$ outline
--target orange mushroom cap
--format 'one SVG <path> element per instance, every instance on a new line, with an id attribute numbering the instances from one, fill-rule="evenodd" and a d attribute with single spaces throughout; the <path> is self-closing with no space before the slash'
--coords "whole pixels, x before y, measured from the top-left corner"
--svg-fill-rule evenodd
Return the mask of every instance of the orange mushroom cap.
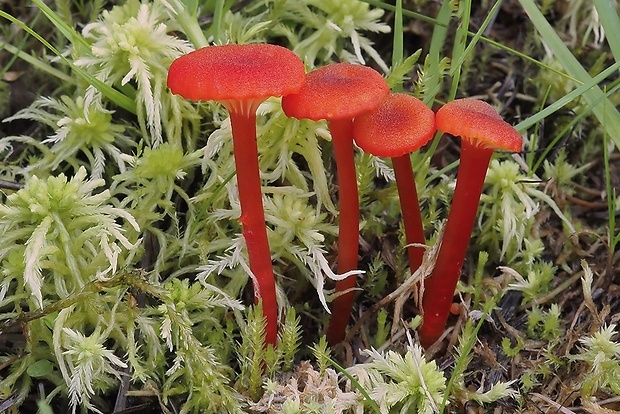
<path id="1" fill-rule="evenodd" d="M 386 82 L 380 74 L 372 68 L 360 65 L 347 63 L 336 63 L 319 68 L 307 74 L 305 86 L 298 92 L 285 96 L 282 101 L 282 107 L 287 116 L 302 119 L 310 119 L 316 121 L 324 119 L 328 120 L 351 119 L 358 115 L 374 108 L 389 92 L 389 88 Z"/>
<path id="2" fill-rule="evenodd" d="M 469 140 L 481 145 L 494 149 L 502 149 L 518 153 L 522 148 L 522 139 L 518 132 L 511 125 L 504 121 L 494 108 L 486 102 L 473 98 L 465 98 L 448 102 L 437 111 L 436 120 L 437 129 L 443 132 Z"/>
<path id="3" fill-rule="evenodd" d="M 246 100 L 276 96 L 280 96 L 299 91 L 305 81 L 305 69 L 302 61 L 292 51 L 280 46 L 268 44 L 229 44 L 220 46 L 210 46 L 199 49 L 177 58 L 171 65 L 168 72 L 167 84 L 172 92 L 190 100 L 208 100 L 221 101 Z"/>
<path id="4" fill-rule="evenodd" d="M 384 98 L 375 109 L 359 116 L 355 119 L 353 133 L 355 141 L 365 152 L 382 157 L 396 157 L 416 151 L 427 143 L 433 136 L 436 130 L 434 112 L 421 101 L 413 96 L 401 93 L 393 93 Z"/>

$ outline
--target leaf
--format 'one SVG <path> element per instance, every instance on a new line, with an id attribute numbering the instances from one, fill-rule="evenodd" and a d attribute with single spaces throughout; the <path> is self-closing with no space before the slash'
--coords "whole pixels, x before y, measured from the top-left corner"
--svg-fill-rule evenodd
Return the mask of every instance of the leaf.
<path id="1" fill-rule="evenodd" d="M 29 366 L 26 371 L 29 376 L 33 378 L 42 378 L 50 374 L 54 369 L 53 364 L 49 360 L 43 359 L 37 361 Z"/>

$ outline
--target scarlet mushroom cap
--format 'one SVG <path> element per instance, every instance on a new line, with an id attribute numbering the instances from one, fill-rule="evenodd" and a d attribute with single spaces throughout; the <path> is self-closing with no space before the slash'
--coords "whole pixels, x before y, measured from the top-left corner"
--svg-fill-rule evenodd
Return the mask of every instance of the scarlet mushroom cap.
<path id="1" fill-rule="evenodd" d="M 469 140 L 479 145 L 495 149 L 502 149 L 518 153 L 522 148 L 522 138 L 512 125 L 506 122 L 489 103 L 473 98 L 463 98 L 446 103 L 437 111 L 436 118 L 437 129 L 443 132 Z"/>
<path id="2" fill-rule="evenodd" d="M 399 93 L 393 93 L 380 102 L 375 109 L 356 118 L 354 122 L 354 139 L 358 146 L 368 153 L 381 157 L 398 157 L 416 151 L 426 144 L 433 137 L 436 130 L 434 112 L 418 99 L 410 95 Z"/>
<path id="3" fill-rule="evenodd" d="M 299 91 L 305 80 L 305 67 L 297 55 L 284 47 L 268 44 L 228 44 L 228 45 L 204 47 L 177 58 L 170 66 L 167 80 L 168 86 L 172 92 L 190 100 L 211 100 L 220 102 L 249 100 L 257 98 L 277 97 Z"/>
<path id="4" fill-rule="evenodd" d="M 282 108 L 287 116 L 299 119 L 308 119 L 316 121 L 325 119 L 329 121 L 334 120 L 351 119 L 374 108 L 389 92 L 389 87 L 381 75 L 372 68 L 360 65 L 347 63 L 335 63 L 316 69 L 307 74 L 305 86 L 298 92 L 285 96 L 282 101 Z"/>
<path id="5" fill-rule="evenodd" d="M 376 156 L 390 157 L 392 160 L 402 213 L 411 272 L 415 272 L 422 263 L 425 249 L 414 244 L 425 244 L 425 237 L 414 175 L 409 154 L 421 148 L 433 137 L 436 131 L 434 112 L 421 101 L 413 96 L 401 93 L 393 93 L 381 101 L 375 109 L 360 116 L 355 119 L 353 132 L 355 141 L 363 150 Z"/>

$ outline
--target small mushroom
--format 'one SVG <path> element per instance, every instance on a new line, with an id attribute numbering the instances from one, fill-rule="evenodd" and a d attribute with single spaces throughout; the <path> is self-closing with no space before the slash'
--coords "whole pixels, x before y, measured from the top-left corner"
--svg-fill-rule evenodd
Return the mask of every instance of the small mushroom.
<path id="1" fill-rule="evenodd" d="M 499 115 L 491 105 L 478 99 L 468 98 L 451 101 L 440 108 L 436 115 L 437 129 L 445 133 L 461 137 L 461 153 L 456 186 L 441 245 L 439 250 L 435 267 L 430 277 L 425 280 L 422 304 L 423 314 L 423 322 L 419 332 L 421 344 L 426 348 L 433 344 L 442 334 L 449 314 L 454 294 L 469 243 L 488 166 L 494 150 L 503 150 L 515 152 L 521 151 L 522 139 L 518 132 Z"/>
<path id="2" fill-rule="evenodd" d="M 240 221 L 243 227 L 243 235 L 246 243 L 254 284 L 255 301 L 262 300 L 263 312 L 266 322 L 266 344 L 275 344 L 277 339 L 277 307 L 274 275 L 264 216 L 256 139 L 256 109 L 267 97 L 280 96 L 299 91 L 305 82 L 305 69 L 303 63 L 292 51 L 276 45 L 262 44 L 234 45 L 235 44 L 202 48 L 178 58 L 170 65 L 167 82 L 171 92 L 192 100 L 211 100 L 219 102 L 227 108 L 231 121 L 238 189 L 241 211 Z"/>
<path id="3" fill-rule="evenodd" d="M 434 112 L 421 101 L 413 96 L 401 93 L 393 93 L 384 99 L 375 109 L 360 116 L 355 119 L 353 131 L 355 141 L 361 149 L 376 156 L 390 157 L 393 165 L 403 218 L 407 243 L 425 244 L 425 240 L 419 204 L 414 177 L 409 153 L 416 151 L 426 144 L 433 136 L 436 131 Z M 423 247 L 409 246 L 408 251 L 411 272 L 415 272 L 422 262 L 424 251 Z"/>
<path id="4" fill-rule="evenodd" d="M 347 63 L 335 63 L 317 69 L 307 74 L 305 86 L 297 93 L 285 96 L 282 101 L 283 110 L 288 116 L 300 119 L 327 120 L 331 134 L 336 162 L 340 204 L 337 272 L 341 274 L 357 269 L 358 260 L 359 218 L 359 204 L 356 171 L 355 170 L 352 131 L 354 118 L 374 108 L 389 92 L 389 87 L 381 75 L 376 71 L 369 67 Z M 332 345 L 343 341 L 354 297 L 354 293 L 349 291 L 335 298 L 332 307 L 332 317 L 327 333 L 328 342 Z M 355 287 L 357 277 L 351 276 L 336 283 L 335 293 L 345 292 Z"/>

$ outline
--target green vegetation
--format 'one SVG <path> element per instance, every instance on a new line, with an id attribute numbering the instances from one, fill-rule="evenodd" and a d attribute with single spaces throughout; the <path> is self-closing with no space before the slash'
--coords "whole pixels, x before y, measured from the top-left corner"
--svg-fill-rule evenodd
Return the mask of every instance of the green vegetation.
<path id="1" fill-rule="evenodd" d="M 618 1 L 489 0 L 397 0 L 395 5 L 375 0 L 227 0 L 57 0 L 49 2 L 7 0 L 0 5 L 0 407 L 10 413 L 119 412 L 136 408 L 145 412 L 316 413 L 452 413 L 479 406 L 482 411 L 524 412 L 617 410 L 620 391 L 620 262 L 618 225 L 620 176 L 620 22 Z M 257 137 L 266 222 L 276 281 L 280 326 L 276 346 L 266 346 L 261 304 L 253 306 L 252 280 L 241 223 L 228 112 L 218 102 L 191 102 L 168 92 L 167 73 L 172 60 L 199 47 L 227 43 L 273 43 L 296 52 L 309 70 L 338 61 L 369 65 L 381 73 L 393 90 L 412 94 L 434 109 L 456 98 L 475 97 L 488 102 L 521 134 L 525 145 L 519 154 L 495 153 L 489 167 L 468 252 L 454 299 L 458 303 L 440 342 L 423 350 L 415 329 L 421 325 L 419 280 L 432 272 L 454 189 L 459 156 L 458 140 L 438 134 L 428 146 L 411 155 L 428 247 L 421 268 L 410 272 L 398 195 L 390 160 L 355 151 L 360 207 L 359 281 L 346 343 L 330 348 L 324 336 L 335 291 L 336 267 L 339 216 L 333 147 L 327 123 L 288 118 L 276 97 L 266 100 L 257 111 Z"/>

